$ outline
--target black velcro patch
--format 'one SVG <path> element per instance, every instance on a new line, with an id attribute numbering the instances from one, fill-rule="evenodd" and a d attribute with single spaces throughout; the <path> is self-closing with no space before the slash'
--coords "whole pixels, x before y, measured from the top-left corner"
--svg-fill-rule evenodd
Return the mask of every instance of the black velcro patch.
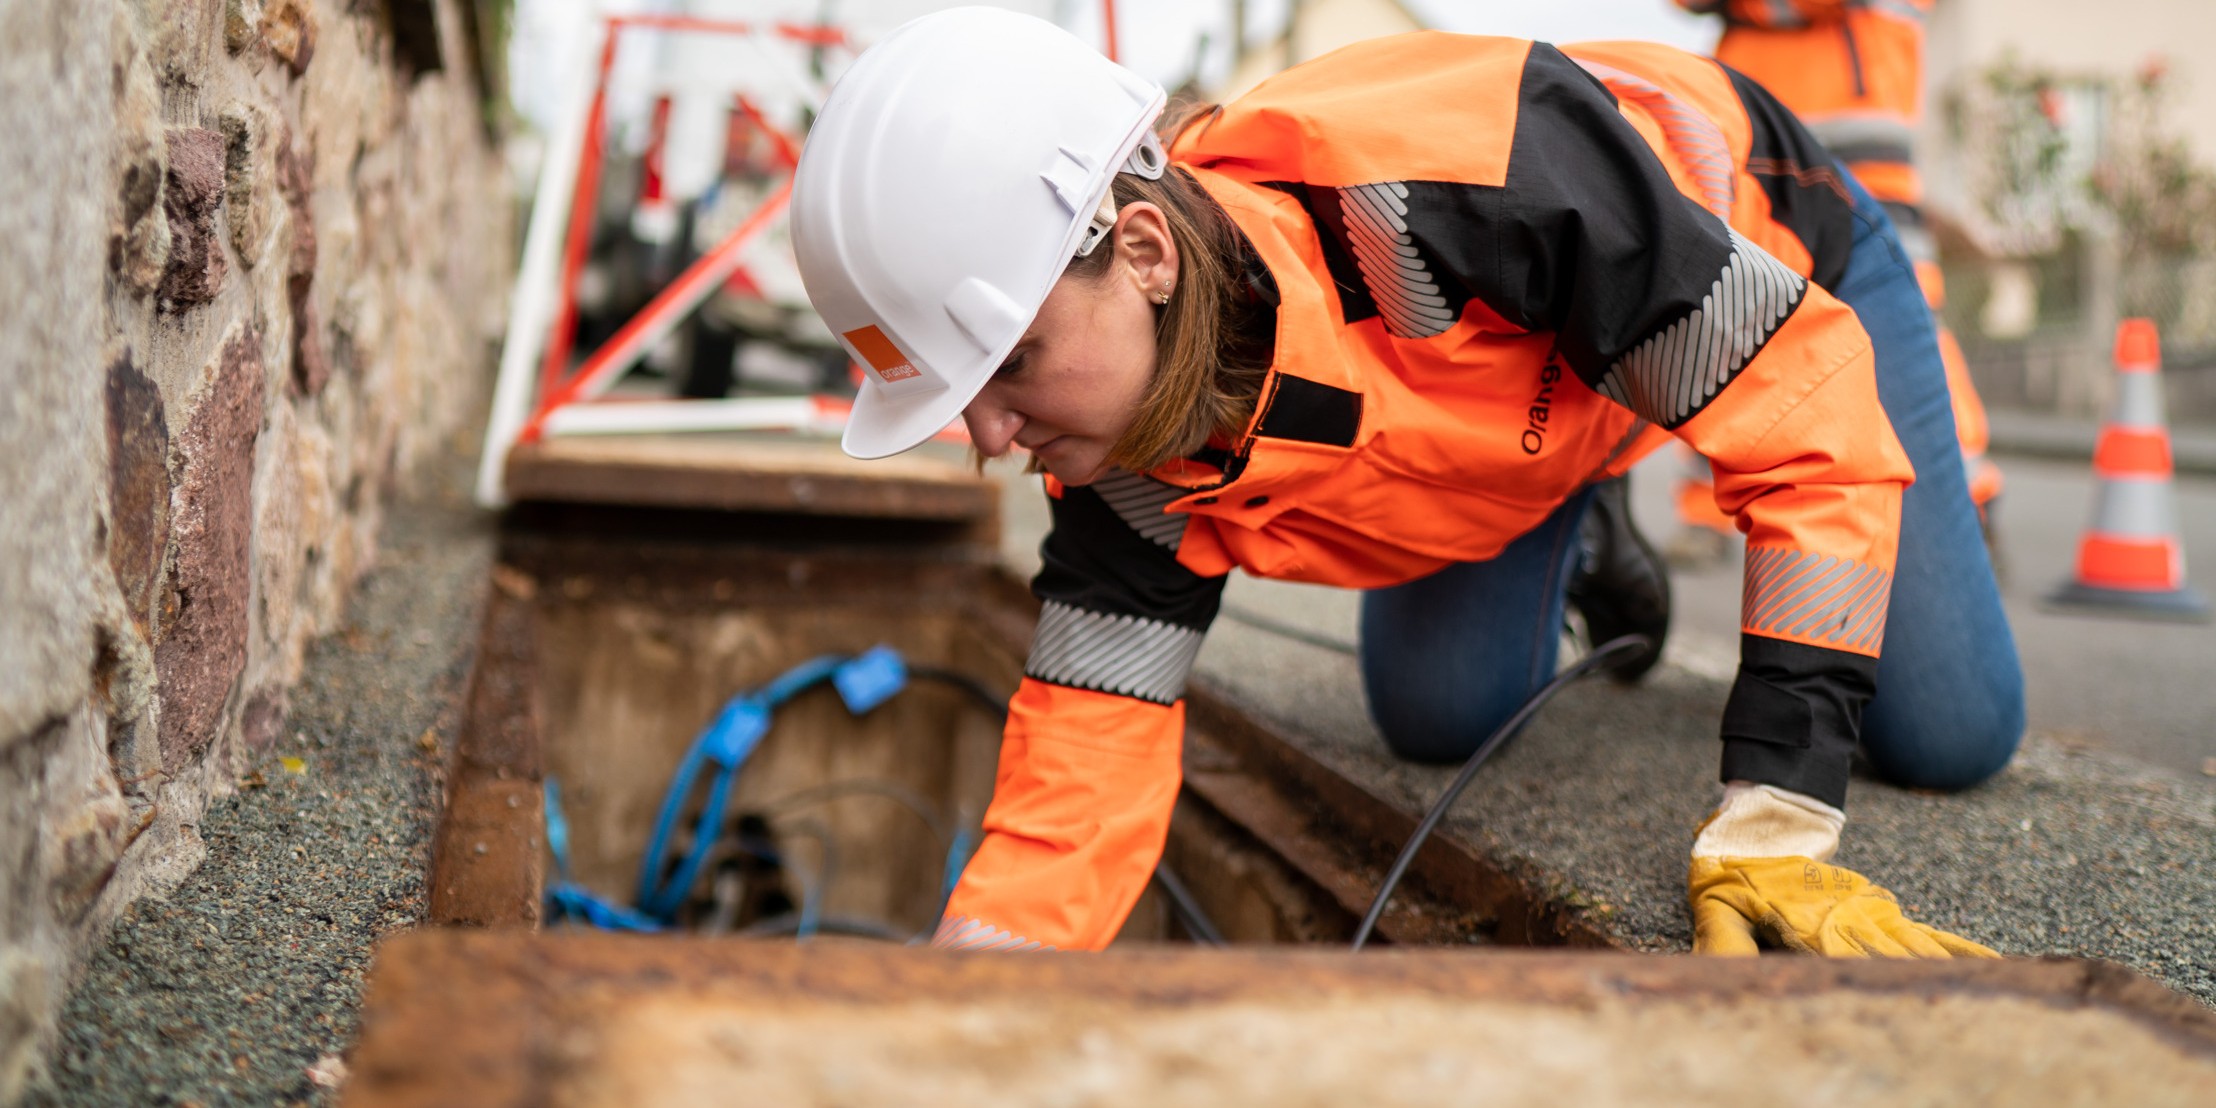
<path id="1" fill-rule="evenodd" d="M 1359 393 L 1280 373 L 1256 432 L 1257 436 L 1350 448 L 1355 442 L 1360 423 L 1362 398 Z"/>

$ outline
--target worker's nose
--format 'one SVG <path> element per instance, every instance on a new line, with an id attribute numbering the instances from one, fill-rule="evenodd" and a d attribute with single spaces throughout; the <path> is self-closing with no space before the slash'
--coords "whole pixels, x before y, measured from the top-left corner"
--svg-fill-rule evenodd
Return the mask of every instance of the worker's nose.
<path id="1" fill-rule="evenodd" d="M 1024 425 L 1025 420 L 1020 414 L 1008 408 L 994 404 L 982 396 L 963 409 L 963 419 L 973 444 L 979 452 L 988 457 L 996 458 L 1005 454 Z"/>

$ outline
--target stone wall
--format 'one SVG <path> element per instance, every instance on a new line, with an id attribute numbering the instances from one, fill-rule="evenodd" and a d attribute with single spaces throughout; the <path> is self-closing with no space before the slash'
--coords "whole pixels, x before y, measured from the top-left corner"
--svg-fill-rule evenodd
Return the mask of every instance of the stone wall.
<path id="1" fill-rule="evenodd" d="M 333 626 L 347 591 L 374 558 L 381 503 L 428 457 L 474 429 L 482 413 L 511 264 L 512 219 L 501 165 L 484 123 L 471 0 L 0 0 L 0 392 L 0 1104 L 10 1103 L 47 1046 L 53 1017 L 83 952 L 130 899 L 174 882 L 200 860 L 199 816 L 281 732 L 308 640 Z"/>

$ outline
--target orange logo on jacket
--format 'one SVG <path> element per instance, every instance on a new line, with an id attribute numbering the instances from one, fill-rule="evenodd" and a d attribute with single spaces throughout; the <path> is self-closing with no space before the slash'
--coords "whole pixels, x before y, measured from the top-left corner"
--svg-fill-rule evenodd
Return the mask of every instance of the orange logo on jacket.
<path id="1" fill-rule="evenodd" d="M 1527 425 L 1521 435 L 1521 449 L 1528 455 L 1537 455 L 1544 446 L 1544 438 L 1550 413 L 1553 388 L 1560 378 L 1561 369 L 1557 361 L 1550 359 L 1542 368 L 1540 374 L 1541 387 L 1527 410 Z"/>

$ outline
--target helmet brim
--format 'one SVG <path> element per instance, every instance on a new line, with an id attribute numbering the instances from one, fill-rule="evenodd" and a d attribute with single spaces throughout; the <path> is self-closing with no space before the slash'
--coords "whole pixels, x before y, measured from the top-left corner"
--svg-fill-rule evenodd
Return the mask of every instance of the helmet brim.
<path id="1" fill-rule="evenodd" d="M 889 396 L 875 381 L 864 377 L 842 435 L 842 451 L 857 459 L 877 459 L 899 454 L 928 441 L 955 420 L 985 382 L 965 390 L 952 388 L 902 397 Z"/>

